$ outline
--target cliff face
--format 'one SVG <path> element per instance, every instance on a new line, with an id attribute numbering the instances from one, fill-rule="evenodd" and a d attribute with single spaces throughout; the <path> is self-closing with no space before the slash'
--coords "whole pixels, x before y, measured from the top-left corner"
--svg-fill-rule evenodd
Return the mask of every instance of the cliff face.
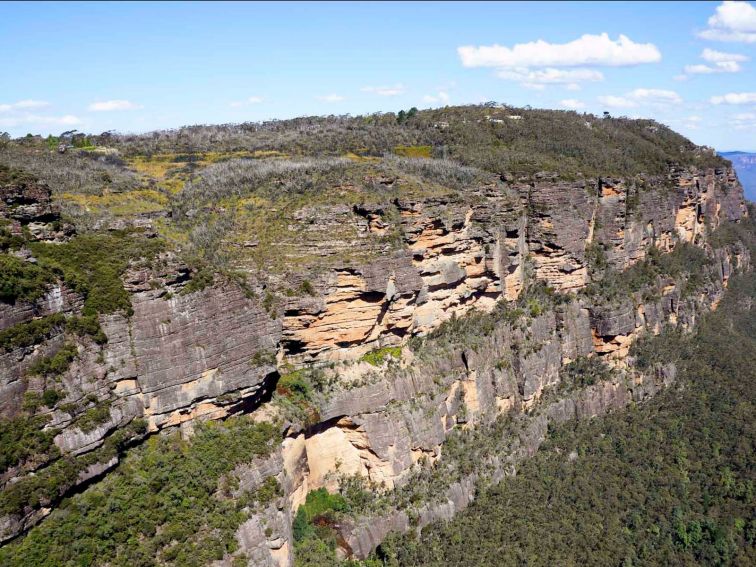
<path id="1" fill-rule="evenodd" d="M 577 291 L 589 283 L 590 255 L 599 250 L 613 268 L 621 270 L 643 259 L 652 245 L 669 252 L 676 242 L 703 244 L 705 230 L 739 219 L 746 213 L 741 190 L 733 170 L 691 170 L 672 171 L 668 179 L 602 180 L 569 184 L 552 180 L 525 184 L 500 182 L 463 192 L 459 196 L 410 202 L 401 200 L 373 207 L 370 212 L 356 208 L 350 220 L 356 223 L 366 214 L 373 230 L 398 230 L 403 237 L 403 249 L 363 265 L 327 273 L 316 286 L 322 295 L 288 303 L 283 319 L 284 354 L 294 363 L 353 359 L 379 345 L 400 345 L 406 336 L 426 333 L 454 315 L 460 316 L 474 306 L 487 311 L 501 298 L 512 301 L 520 295 L 528 275 L 562 292 Z"/>
<path id="2" fill-rule="evenodd" d="M 247 491 L 258 487 L 271 475 L 278 479 L 285 493 L 242 525 L 236 537 L 252 565 L 287 565 L 292 560 L 291 516 L 313 488 L 337 489 L 342 476 L 358 475 L 389 491 L 405 486 L 414 473 L 444 464 L 446 438 L 456 431 L 492 426 L 501 414 L 521 415 L 521 428 L 497 454 L 486 455 L 486 474 L 495 479 L 511 472 L 518 461 L 536 451 L 550 423 L 595 415 L 642 399 L 673 379 L 673 368 L 648 376 L 637 374 L 627 356 L 632 341 L 644 332 L 658 333 L 666 323 L 690 329 L 702 312 L 715 307 L 733 270 L 749 269 L 748 249 L 736 245 L 714 250 L 707 240 L 713 229 L 746 216 L 742 190 L 732 169 L 674 169 L 664 178 L 604 179 L 570 182 L 544 177 L 529 183 L 496 178 L 449 196 L 391 200 L 385 203 L 304 211 L 290 222 L 323 231 L 331 220 L 365 237 L 397 234 L 395 242 L 368 261 L 334 263 L 310 273 L 311 293 L 281 298 L 278 313 L 230 281 L 187 293 L 188 269 L 168 252 L 149 268 L 130 268 L 123 278 L 134 312 L 98 316 L 108 341 L 101 347 L 57 324 L 39 342 L 0 351 L 0 415 L 10 419 L 20 414 L 25 394 L 47 390 L 46 378 L 28 372 L 33 365 L 73 341 L 77 355 L 56 382 L 63 398 L 51 408 L 40 409 L 58 452 L 46 461 L 21 462 L 0 477 L 5 489 L 41 470 L 60 455 L 79 457 L 77 473 L 61 487 L 60 495 L 116 466 L 119 454 L 107 450 L 108 440 L 131 424 L 130 441 L 177 425 L 189 434 L 195 422 L 245 412 L 262 419 L 283 415 L 270 399 L 280 372 L 318 367 L 328 383 L 310 402 L 314 410 L 307 421 L 284 416 L 285 441 L 272 458 L 235 472 Z M 653 246 L 667 253 L 683 242 L 703 248 L 713 261 L 703 285 L 684 290 L 674 278 L 658 277 L 639 292 L 605 303 L 575 293 L 589 285 L 598 264 L 622 271 L 644 259 Z M 344 552 L 363 557 L 391 530 L 403 530 L 451 515 L 471 501 L 479 471 L 449 481 L 441 502 L 423 504 L 415 521 L 400 507 L 342 527 Z M 37 301 L 0 304 L 0 331 L 58 313 L 80 314 L 83 298 L 59 282 Z M 21 188 L 6 191 L 0 213 L 18 225 L 53 220 L 56 214 L 43 195 Z M 601 357 L 620 370 L 611 381 L 561 391 L 564 365 L 586 357 Z M 13 537 L 49 513 L 55 498 L 40 501 L 0 519 L 0 541 Z M 524 306 L 523 314 L 500 313 L 502 302 L 513 302 L 537 282 L 568 294 L 563 299 Z M 474 339 L 453 336 L 454 324 L 474 309 L 490 315 L 473 314 Z M 401 347 L 401 357 L 372 364 L 362 358 L 366 353 L 388 347 Z M 51 226 L 32 230 L 41 239 L 66 238 Z M 100 409 L 99 419 L 83 424 L 82 415 Z M 356 244 L 336 240 L 328 244 L 336 251 Z M 410 337 L 424 337 L 423 345 L 408 347 Z"/>

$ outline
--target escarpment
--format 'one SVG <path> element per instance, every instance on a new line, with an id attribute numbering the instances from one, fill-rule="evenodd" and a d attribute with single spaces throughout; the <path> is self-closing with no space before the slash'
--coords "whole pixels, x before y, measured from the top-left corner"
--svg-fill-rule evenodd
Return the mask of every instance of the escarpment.
<path id="1" fill-rule="evenodd" d="M 671 326 L 690 331 L 703 313 L 716 307 L 733 272 L 750 270 L 749 249 L 735 237 L 721 235 L 748 218 L 741 186 L 730 167 L 670 166 L 667 174 L 567 179 L 546 172 L 527 177 L 488 173 L 447 186 L 396 165 L 391 176 L 364 173 L 373 163 L 328 165 L 358 173 L 332 187 L 345 202 L 303 198 L 276 212 L 276 222 L 258 235 L 220 235 L 221 245 L 241 251 L 231 272 L 192 267 L 174 250 L 157 249 L 157 230 L 128 229 L 106 233 L 133 252 L 120 257 L 115 308 L 94 307 L 91 287 L 71 277 L 64 259 L 44 246 L 78 250 L 82 237 L 61 221 L 44 188 L 5 185 L 0 216 L 7 221 L 7 234 L 28 239 L 8 253 L 15 270 L 55 262 L 57 269 L 40 275 L 43 293 L 20 292 L 0 305 L 0 417 L 24 430 L 18 440 L 34 438 L 35 448 L 12 455 L 4 461 L 0 540 L 12 540 L 51 513 L 62 497 L 108 474 L 128 450 L 148 437 L 178 429 L 188 438 L 199 423 L 241 414 L 276 423 L 284 439 L 268 456 L 234 468 L 229 498 L 240 500 L 275 484 L 275 495 L 246 508 L 236 534 L 237 546 L 216 564 L 289 565 L 293 559 L 297 512 L 313 490 L 373 492 L 375 503 L 352 506 L 352 515 L 333 526 L 341 556 L 366 557 L 390 531 L 407 531 L 453 515 L 472 501 L 478 484 L 500 480 L 539 448 L 551 424 L 592 417 L 643 400 L 674 381 L 675 369 L 670 365 L 639 368 L 630 351 L 635 340 Z M 218 216 L 236 207 L 236 227 L 257 222 L 237 213 L 258 206 L 252 199 L 191 212 Z M 255 268 L 245 255 L 265 262 Z"/>

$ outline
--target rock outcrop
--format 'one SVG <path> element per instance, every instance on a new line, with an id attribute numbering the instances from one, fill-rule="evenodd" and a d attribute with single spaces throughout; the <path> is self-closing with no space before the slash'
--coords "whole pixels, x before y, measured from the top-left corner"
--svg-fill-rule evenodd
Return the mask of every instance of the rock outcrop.
<path id="1" fill-rule="evenodd" d="M 315 423 L 286 422 L 287 439 L 270 460 L 236 472 L 247 491 L 273 475 L 283 488 L 283 495 L 240 526 L 236 539 L 252 565 L 289 565 L 292 557 L 291 517 L 311 489 L 337 489 L 341 475 L 359 476 L 389 492 L 405 486 L 417 471 L 445 462 L 445 442 L 454 432 L 492 426 L 502 414 L 519 416 L 521 430 L 487 462 L 485 476 L 495 479 L 511 473 L 519 461 L 536 451 L 551 423 L 597 415 L 645 398 L 673 378 L 671 368 L 651 377 L 637 374 L 627 358 L 631 343 L 643 333 L 658 333 L 667 323 L 690 330 L 701 313 L 716 306 L 732 272 L 749 268 L 748 250 L 738 244 L 714 251 L 707 240 L 713 229 L 746 216 L 742 190 L 731 169 L 673 169 L 663 178 L 599 179 L 570 182 L 541 176 L 530 183 L 493 178 L 455 194 L 334 208 L 328 218 L 358 235 L 399 235 L 367 261 L 331 261 L 327 267 L 291 276 L 308 292 L 280 299 L 278 312 L 257 295 L 227 280 L 187 294 L 188 269 L 168 253 L 151 268 L 129 269 L 123 278 L 134 312 L 98 316 L 107 341 L 103 346 L 56 325 L 37 343 L 0 352 L 0 416 L 10 419 L 20 415 L 25 394 L 42 394 L 49 386 L 44 377 L 29 374 L 34 363 L 74 343 L 77 355 L 58 381 L 61 397 L 52 408 L 40 407 L 60 455 L 84 457 L 98 454 L 114 433 L 143 422 L 137 437 L 180 426 L 188 435 L 197 420 L 218 419 L 238 412 L 277 413 L 267 404 L 280 372 L 319 367 L 329 383 L 312 401 Z M 667 253 L 682 242 L 702 247 L 714 261 L 702 286 L 684 291 L 675 279 L 659 277 L 640 292 L 610 303 L 575 294 L 589 284 L 598 263 L 621 271 L 644 259 L 653 246 Z M 342 529 L 344 552 L 363 558 L 392 530 L 404 531 L 452 515 L 470 502 L 482 471 L 451 481 L 439 501 L 358 520 Z M 44 239 L 62 238 L 48 194 L 39 187 L 3 188 L 0 214 Z M 79 315 L 83 299 L 60 282 L 35 303 L 0 304 L 0 331 L 56 313 Z M 569 362 L 594 355 L 616 366 L 619 378 L 578 390 L 563 389 L 563 366 Z M 54 501 L 0 518 L 0 541 L 16 536 L 46 515 Z M 88 461 L 60 495 L 116 466 L 119 456 L 105 453 Z M 516 314 L 513 302 L 538 281 L 554 289 L 561 300 L 522 306 Z M 0 477 L 5 489 L 48 466 L 50 461 L 20 464 Z M 372 365 L 358 360 L 368 352 L 384 347 L 402 347 L 401 360 Z M 469 336 L 454 336 L 454 322 L 476 309 L 481 327 Z M 314 210 L 304 209 L 292 221 L 320 231 Z M 411 337 L 429 337 L 421 348 L 406 347 Z M 356 245 L 351 240 L 330 243 L 335 251 Z M 83 415 L 98 415 L 82 426 Z"/>

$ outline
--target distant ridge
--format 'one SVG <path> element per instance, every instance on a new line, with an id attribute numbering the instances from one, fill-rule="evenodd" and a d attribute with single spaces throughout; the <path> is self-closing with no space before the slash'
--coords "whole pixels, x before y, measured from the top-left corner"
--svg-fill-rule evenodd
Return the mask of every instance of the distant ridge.
<path id="1" fill-rule="evenodd" d="M 719 152 L 719 155 L 731 161 L 744 188 L 746 198 L 751 201 L 756 201 L 756 152 L 733 151 L 727 152 Z"/>

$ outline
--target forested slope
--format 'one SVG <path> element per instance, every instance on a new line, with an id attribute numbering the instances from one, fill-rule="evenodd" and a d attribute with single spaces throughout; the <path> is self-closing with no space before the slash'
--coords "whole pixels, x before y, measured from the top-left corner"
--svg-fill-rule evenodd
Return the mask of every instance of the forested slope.
<path id="1" fill-rule="evenodd" d="M 686 336 L 672 330 L 640 343 L 631 352 L 642 366 L 661 360 L 675 362 L 678 368 L 678 385 L 639 407 L 588 422 L 571 422 L 555 429 L 539 454 L 520 468 L 517 475 L 480 493 L 472 506 L 451 522 L 426 528 L 421 536 L 391 537 L 376 554 L 389 565 L 624 565 L 752 565 L 756 563 L 756 509 L 754 447 L 756 439 L 756 321 L 753 309 L 756 296 L 756 277 L 751 273 L 734 278 L 718 310 L 708 315 L 695 333 Z"/>

